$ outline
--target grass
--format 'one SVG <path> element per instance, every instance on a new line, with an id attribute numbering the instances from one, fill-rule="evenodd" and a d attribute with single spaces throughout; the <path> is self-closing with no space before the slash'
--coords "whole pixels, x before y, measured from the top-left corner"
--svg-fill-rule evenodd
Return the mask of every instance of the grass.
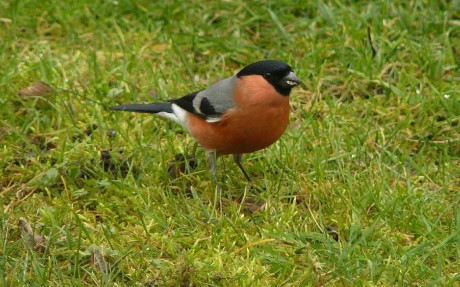
<path id="1" fill-rule="evenodd" d="M 3 206 L 0 217 L 0 286 L 204 286 L 458 286 L 460 245 L 460 6 L 458 1 L 286 1 L 166 1 L 156 4 L 145 1 L 12 1 L 0 1 L 0 159 L 0 200 Z M 193 154 L 194 141 L 178 126 L 151 116 L 109 112 L 108 107 L 114 104 L 168 99 L 180 96 L 235 73 L 246 64 L 265 58 L 282 59 L 291 64 L 305 85 L 293 91 L 291 125 L 280 141 L 269 148 L 245 157 L 245 166 L 256 182 L 250 187 L 230 158 L 219 159 L 219 180 L 223 190 L 223 213 L 219 213 L 214 206 L 215 193 L 202 149 L 196 151 L 197 168 L 173 180 L 167 172 L 176 154 Z"/>

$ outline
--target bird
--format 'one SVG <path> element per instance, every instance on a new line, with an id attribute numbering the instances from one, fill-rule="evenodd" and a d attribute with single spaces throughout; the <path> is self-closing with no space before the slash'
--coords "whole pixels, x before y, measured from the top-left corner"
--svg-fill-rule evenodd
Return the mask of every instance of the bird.
<path id="1" fill-rule="evenodd" d="M 182 97 L 164 102 L 160 102 L 145 104 L 127 104 L 110 107 L 111 110 L 154 114 L 180 124 L 208 153 L 210 162 L 210 169 L 215 183 L 217 184 L 217 156 L 233 155 L 233 160 L 250 183 L 251 178 L 242 165 L 243 154 L 251 153 L 266 148 L 278 140 L 288 126 L 290 110 L 289 97 L 293 88 L 301 83 L 291 66 L 280 60 L 262 60 L 250 64 L 240 70 L 237 74 L 219 81 L 205 89 L 193 92 Z"/>

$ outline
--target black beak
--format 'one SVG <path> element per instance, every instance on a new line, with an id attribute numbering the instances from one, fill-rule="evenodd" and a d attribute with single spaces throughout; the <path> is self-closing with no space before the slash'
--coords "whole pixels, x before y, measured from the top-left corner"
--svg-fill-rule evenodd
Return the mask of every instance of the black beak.
<path id="1" fill-rule="evenodd" d="M 294 72 L 291 71 L 290 73 L 281 79 L 281 86 L 284 88 L 292 88 L 300 84 L 300 79 L 296 76 Z"/>

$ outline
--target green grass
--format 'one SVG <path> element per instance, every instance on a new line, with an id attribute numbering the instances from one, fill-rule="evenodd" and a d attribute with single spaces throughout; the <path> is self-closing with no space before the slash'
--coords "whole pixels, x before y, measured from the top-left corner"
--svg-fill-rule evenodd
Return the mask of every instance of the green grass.
<path id="1" fill-rule="evenodd" d="M 460 1 L 251 1 L 12 1 L 0 1 L 0 203 L 0 286 L 320 286 L 458 286 L 460 279 Z M 246 156 L 244 164 L 256 183 L 250 187 L 229 157 L 219 159 L 219 182 L 223 190 L 222 214 L 214 206 L 215 193 L 205 154 L 199 147 L 196 154 L 198 166 L 193 172 L 171 180 L 167 171 L 176 153 L 192 154 L 195 142 L 178 126 L 152 116 L 110 112 L 107 107 L 120 103 L 143 102 L 178 97 L 235 73 L 247 64 L 264 58 L 281 59 L 291 64 L 305 85 L 293 91 L 291 125 L 279 142 L 265 150 Z M 49 84 L 55 92 L 42 97 L 18 96 L 18 92 L 39 81 Z M 44 251 L 27 244 L 29 236 L 17 222 L 23 217 L 45 241 Z M 328 235 L 328 228 L 337 228 L 338 242 Z M 111 157 L 100 158 L 103 151 L 109 151 Z"/>

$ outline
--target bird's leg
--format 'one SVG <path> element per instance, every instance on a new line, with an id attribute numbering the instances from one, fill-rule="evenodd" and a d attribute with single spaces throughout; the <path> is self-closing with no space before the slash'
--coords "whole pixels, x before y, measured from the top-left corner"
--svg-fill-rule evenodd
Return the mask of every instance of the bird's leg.
<path id="1" fill-rule="evenodd" d="M 233 158 L 235 162 L 242 172 L 246 178 L 249 182 L 252 182 L 252 180 L 248 174 L 245 170 L 242 165 L 242 159 L 243 155 L 241 154 L 235 154 L 234 153 Z"/>
<path id="2" fill-rule="evenodd" d="M 210 164 L 210 171 L 212 175 L 214 183 L 217 187 L 217 156 L 215 151 L 208 151 L 208 155 Z"/>
<path id="3" fill-rule="evenodd" d="M 219 198 L 220 211 L 222 214 L 222 205 L 221 192 L 217 179 L 217 155 L 215 150 L 210 150 L 209 152 L 208 150 L 208 154 L 210 165 L 210 169 L 216 189 L 215 200 L 215 207 L 217 203 L 217 198 Z"/>

